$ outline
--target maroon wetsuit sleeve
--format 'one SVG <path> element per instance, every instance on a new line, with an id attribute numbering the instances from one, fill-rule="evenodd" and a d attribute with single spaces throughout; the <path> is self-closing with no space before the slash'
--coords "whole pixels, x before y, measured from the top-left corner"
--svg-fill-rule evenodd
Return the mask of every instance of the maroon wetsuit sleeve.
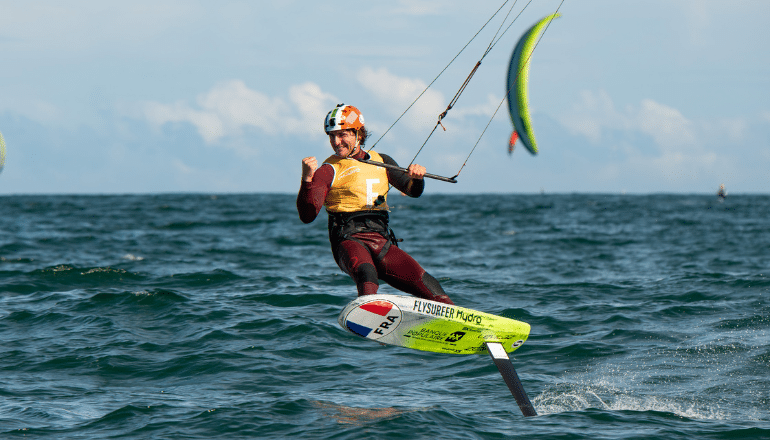
<path id="1" fill-rule="evenodd" d="M 414 179 L 409 177 L 408 174 L 401 171 L 388 169 L 387 173 L 389 182 L 394 187 L 403 193 L 414 198 L 419 197 L 424 191 L 424 179 Z M 397 162 L 389 156 L 385 154 L 380 154 L 384 163 L 392 165 L 398 166 Z"/>
<path id="2" fill-rule="evenodd" d="M 334 175 L 332 165 L 324 164 L 316 170 L 310 183 L 303 180 L 297 198 L 297 208 L 300 219 L 303 223 L 310 223 L 316 218 L 322 207 L 332 182 Z"/>

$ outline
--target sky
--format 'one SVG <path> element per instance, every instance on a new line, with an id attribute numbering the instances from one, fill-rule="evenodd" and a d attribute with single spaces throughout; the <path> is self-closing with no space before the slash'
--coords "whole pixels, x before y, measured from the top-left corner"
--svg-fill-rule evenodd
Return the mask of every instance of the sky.
<path id="1" fill-rule="evenodd" d="M 364 2 L 181 0 L 88 1 L 0 0 L 0 130 L 6 142 L 6 163 L 0 174 L 0 194 L 253 193 L 297 193 L 304 156 L 326 159 L 332 152 L 322 126 L 325 114 L 340 102 L 359 107 L 372 136 L 367 145 L 406 166 L 425 142 L 415 161 L 437 175 L 454 176 L 468 159 L 455 184 L 429 180 L 425 193 L 659 193 L 714 194 L 722 183 L 730 194 L 770 194 L 770 2 L 763 0 L 512 0 L 479 32 L 504 1 L 421 0 Z M 505 102 L 507 66 L 516 41 L 535 22 L 558 9 L 561 16 L 550 24 L 532 55 L 528 89 L 533 128 L 541 152 L 533 157 L 520 144 L 511 156 L 506 149 L 512 127 Z M 476 63 L 482 65 L 432 137 L 429 133 Z M 423 96 L 399 118 L 432 81 Z"/>

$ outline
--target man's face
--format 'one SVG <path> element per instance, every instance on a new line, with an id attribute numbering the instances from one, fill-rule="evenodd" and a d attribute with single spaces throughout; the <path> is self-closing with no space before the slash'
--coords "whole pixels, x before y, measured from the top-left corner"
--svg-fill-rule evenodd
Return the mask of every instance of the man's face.
<path id="1" fill-rule="evenodd" d="M 345 158 L 353 155 L 358 152 L 358 145 L 359 145 L 355 130 L 351 129 L 344 130 L 338 130 L 329 132 L 329 137 L 330 143 L 335 152 L 336 155 Z"/>

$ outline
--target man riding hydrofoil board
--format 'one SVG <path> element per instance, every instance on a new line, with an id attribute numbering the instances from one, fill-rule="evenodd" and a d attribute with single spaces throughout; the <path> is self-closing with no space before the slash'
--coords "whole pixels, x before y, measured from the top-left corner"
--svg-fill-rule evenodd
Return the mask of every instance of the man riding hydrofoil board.
<path id="1" fill-rule="evenodd" d="M 361 113 L 355 106 L 339 104 L 326 115 L 324 127 L 334 153 L 326 159 L 319 168 L 316 157 L 307 157 L 302 160 L 302 181 L 297 200 L 297 208 L 301 221 L 309 223 L 315 220 L 322 206 L 326 207 L 331 248 L 337 265 L 355 281 L 359 296 L 375 294 L 380 286 L 378 280 L 382 280 L 397 289 L 424 299 L 453 304 L 436 279 L 425 271 L 414 258 L 400 248 L 389 223 L 387 199 L 388 184 L 410 197 L 419 197 L 424 191 L 425 168 L 417 164 L 410 165 L 406 172 L 363 163 L 360 159 L 398 166 L 390 156 L 372 151 L 367 153 L 362 149 L 369 135 Z"/>

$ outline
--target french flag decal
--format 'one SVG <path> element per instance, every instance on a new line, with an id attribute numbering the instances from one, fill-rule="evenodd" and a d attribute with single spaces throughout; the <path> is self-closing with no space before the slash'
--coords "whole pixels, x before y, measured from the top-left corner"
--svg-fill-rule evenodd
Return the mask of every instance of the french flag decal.
<path id="1" fill-rule="evenodd" d="M 345 326 L 352 332 L 366 338 L 373 339 L 378 339 L 386 335 L 395 329 L 401 321 L 401 311 L 396 305 L 390 302 L 382 300 L 374 300 L 360 305 L 349 312 L 345 319 Z"/>

